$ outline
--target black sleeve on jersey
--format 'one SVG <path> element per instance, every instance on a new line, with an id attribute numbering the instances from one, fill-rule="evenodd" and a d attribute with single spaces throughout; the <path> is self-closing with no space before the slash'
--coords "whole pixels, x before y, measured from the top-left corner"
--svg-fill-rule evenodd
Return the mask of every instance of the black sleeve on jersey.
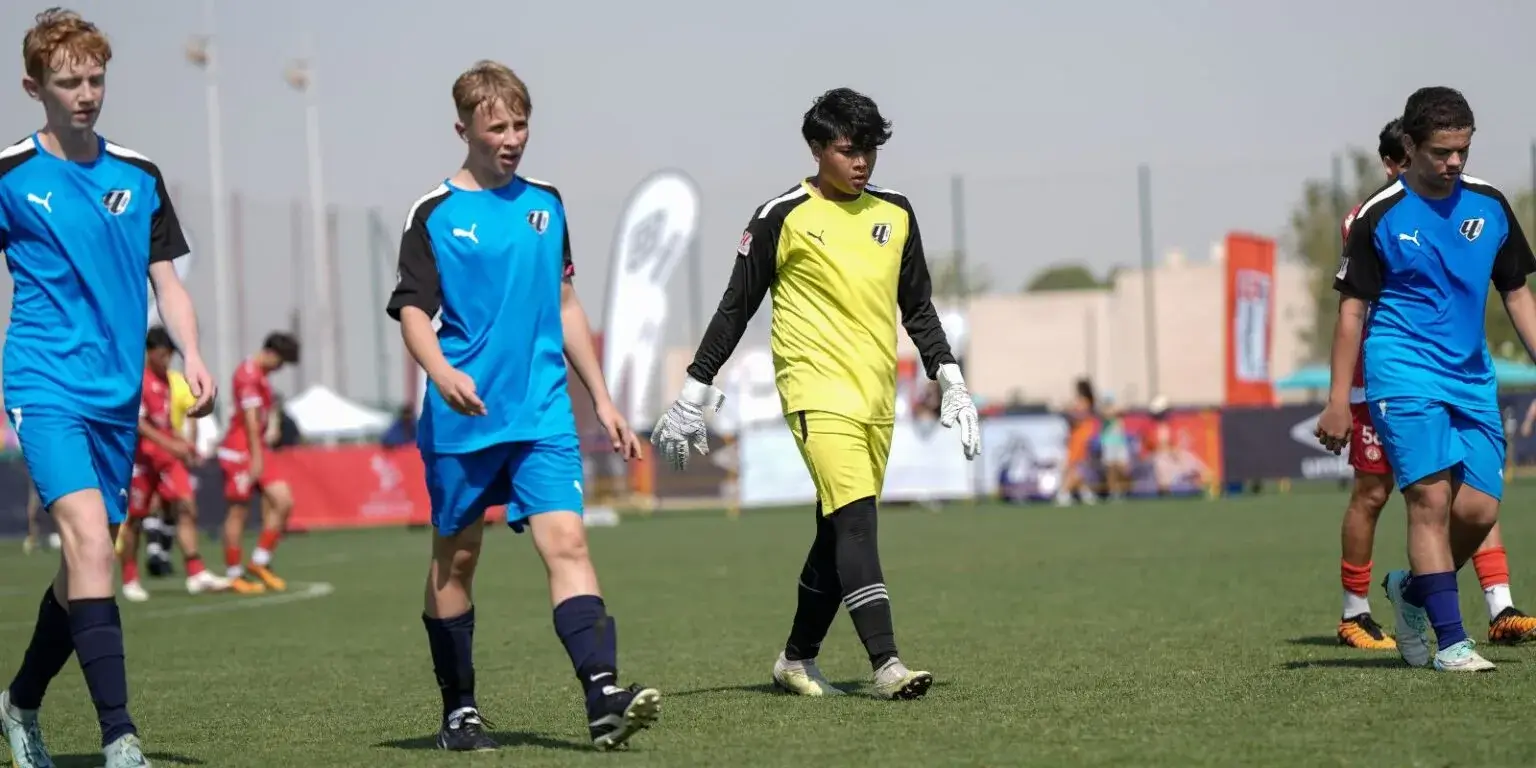
<path id="1" fill-rule="evenodd" d="M 903 201 L 908 216 L 909 228 L 902 254 L 898 286 L 898 301 L 904 328 L 918 350 L 928 377 L 935 380 L 939 366 L 956 362 L 932 300 L 933 285 L 926 261 L 916 216 L 911 206 Z"/>
<path id="2" fill-rule="evenodd" d="M 439 274 L 433 249 L 425 222 L 439 197 L 418 207 L 402 236 L 397 265 L 397 282 L 385 310 L 390 317 L 398 322 L 403 307 L 414 306 L 432 318 L 441 309 L 442 297 Z"/>
<path id="3" fill-rule="evenodd" d="M 564 279 L 568 281 L 572 279 L 574 275 L 574 268 L 572 256 L 569 222 L 567 218 L 565 226 L 563 245 L 563 268 L 562 272 Z"/>
<path id="4" fill-rule="evenodd" d="M 1343 296 L 1371 301 L 1378 297 L 1382 289 L 1382 261 L 1374 239 L 1376 229 L 1380 221 L 1382 204 L 1363 213 L 1350 225 L 1349 234 L 1344 246 L 1339 269 L 1334 279 L 1334 289 Z"/>
<path id="5" fill-rule="evenodd" d="M 158 207 L 151 219 L 149 251 L 149 260 L 151 264 L 162 261 L 170 261 L 188 254 L 190 250 L 163 177 L 157 167 L 151 164 L 147 168 L 155 180 Z"/>
<path id="6" fill-rule="evenodd" d="M 562 273 L 564 280 L 569 281 L 574 275 L 574 270 L 570 237 L 570 227 L 568 213 L 564 206 L 563 197 L 555 186 L 546 182 L 524 178 L 524 181 L 530 185 L 549 192 L 555 199 L 560 208 L 561 217 L 564 222 L 563 243 L 563 264 Z"/>
<path id="7" fill-rule="evenodd" d="M 752 317 L 759 307 L 776 277 L 779 231 L 783 221 L 783 216 L 754 217 L 746 228 L 727 287 L 698 347 L 694 358 L 687 370 L 688 375 L 697 381 L 710 384 L 738 345 Z"/>
<path id="8" fill-rule="evenodd" d="M 1500 199 L 1508 224 L 1508 233 L 1496 256 L 1492 273 L 1492 278 L 1495 288 L 1502 293 L 1507 293 L 1526 285 L 1528 276 L 1536 271 L 1536 258 L 1507 199 L 1500 195 Z"/>

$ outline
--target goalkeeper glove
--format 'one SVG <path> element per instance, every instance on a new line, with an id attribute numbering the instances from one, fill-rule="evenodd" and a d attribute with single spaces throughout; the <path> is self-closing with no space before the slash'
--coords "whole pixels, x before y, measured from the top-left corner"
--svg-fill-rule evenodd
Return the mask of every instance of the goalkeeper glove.
<path id="1" fill-rule="evenodd" d="M 964 382 L 959 366 L 953 363 L 940 365 L 937 376 L 942 392 L 940 422 L 943 427 L 950 428 L 959 425 L 961 442 L 966 458 L 971 461 L 981 452 L 981 442 L 978 413 Z"/>
<path id="2" fill-rule="evenodd" d="M 718 410 L 724 400 L 724 394 L 719 389 L 688 377 L 678 398 L 659 419 L 651 435 L 651 442 L 674 469 L 680 471 L 686 467 L 691 447 L 702 456 L 708 453 L 707 433 L 702 409 L 708 407 L 713 410 Z"/>

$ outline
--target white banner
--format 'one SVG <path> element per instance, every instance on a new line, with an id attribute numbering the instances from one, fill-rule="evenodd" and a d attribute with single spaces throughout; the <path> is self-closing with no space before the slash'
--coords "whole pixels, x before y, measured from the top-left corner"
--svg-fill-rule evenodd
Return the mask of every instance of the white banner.
<path id="1" fill-rule="evenodd" d="M 664 326 L 668 311 L 667 281 L 692 248 L 699 226 L 700 198 L 697 188 L 689 178 L 677 171 L 659 171 L 643 181 L 631 196 L 618 225 L 610 269 L 603 328 L 603 366 L 606 383 L 618 407 L 632 425 L 648 425 L 654 418 L 648 405 L 664 338 Z"/>
<path id="2" fill-rule="evenodd" d="M 983 446 L 981 492 L 987 495 L 1002 494 L 1006 499 L 1048 499 L 1054 497 L 1059 489 L 1064 469 L 1069 426 L 1065 418 L 1056 414 L 991 417 L 982 421 L 981 430 Z"/>
<path id="3" fill-rule="evenodd" d="M 887 501 L 917 501 L 962 499 L 974 496 L 975 464 L 965 460 L 956 430 L 946 430 L 935 422 L 922 423 L 909 420 L 895 423 L 882 498 Z M 742 471 L 739 483 L 740 504 L 744 507 L 757 507 L 815 503 L 815 489 L 787 425 L 781 419 L 774 423 L 762 423 L 744 428 L 739 438 Z"/>

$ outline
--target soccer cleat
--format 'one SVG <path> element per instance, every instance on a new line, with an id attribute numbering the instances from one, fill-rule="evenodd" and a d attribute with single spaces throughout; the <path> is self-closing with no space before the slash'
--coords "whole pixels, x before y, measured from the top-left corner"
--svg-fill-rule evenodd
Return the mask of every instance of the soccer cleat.
<path id="1" fill-rule="evenodd" d="M 104 768 L 149 768 L 150 764 L 143 754 L 140 739 L 135 735 L 129 734 L 119 738 L 102 749 L 106 760 Z"/>
<path id="2" fill-rule="evenodd" d="M 790 662 L 782 651 L 774 663 L 772 676 L 775 687 L 792 694 L 815 697 L 826 696 L 841 696 L 845 693 L 831 684 L 819 669 L 814 658 Z"/>
<path id="3" fill-rule="evenodd" d="M 874 682 L 877 695 L 882 698 L 908 700 L 920 698 L 926 694 L 934 679 L 931 673 L 924 671 L 911 671 L 897 658 L 892 658 L 874 672 Z"/>
<path id="4" fill-rule="evenodd" d="M 1529 616 L 1512 606 L 1503 610 L 1490 624 L 1487 641 L 1492 644 L 1514 645 L 1536 639 L 1536 617 Z"/>
<path id="5" fill-rule="evenodd" d="M 623 689 L 608 685 L 604 690 L 604 695 L 595 706 L 589 709 L 589 729 L 594 746 L 608 751 L 624 744 L 635 734 L 653 725 L 659 717 L 661 694 L 658 690 L 637 684 Z"/>
<path id="6" fill-rule="evenodd" d="M 131 602 L 144 602 L 150 600 L 150 595 L 138 580 L 122 584 L 122 593 L 125 599 Z"/>
<path id="7" fill-rule="evenodd" d="M 437 736 L 437 745 L 439 749 L 451 751 L 492 751 L 500 746 L 485 730 L 491 726 L 476 709 L 466 707 L 455 711 L 446 718 Z"/>
<path id="8" fill-rule="evenodd" d="M 0 731 L 10 748 L 14 768 L 54 768 L 55 764 L 45 748 L 38 725 L 37 710 L 21 710 L 11 703 L 9 689 L 0 690 Z"/>
<path id="9" fill-rule="evenodd" d="M 1436 653 L 1433 662 L 1434 669 L 1438 671 L 1451 672 L 1477 672 L 1494 671 L 1497 667 L 1474 650 L 1475 643 L 1470 639 L 1466 639 Z"/>
<path id="10" fill-rule="evenodd" d="M 267 592 L 266 588 L 263 584 L 243 578 L 234 578 L 229 580 L 229 587 L 230 591 L 240 594 L 261 594 Z"/>
<path id="11" fill-rule="evenodd" d="M 1382 586 L 1394 608 L 1396 621 L 1396 644 L 1401 657 L 1411 666 L 1422 667 L 1431 664 L 1430 624 L 1427 613 L 1423 608 L 1409 605 L 1403 597 L 1403 586 L 1409 575 L 1406 569 L 1391 571 L 1383 580 Z"/>
<path id="12" fill-rule="evenodd" d="M 286 582 L 271 571 L 270 567 L 257 565 L 251 565 L 248 570 L 250 574 L 260 581 L 267 589 L 277 592 L 281 592 L 286 590 Z"/>
<path id="13" fill-rule="evenodd" d="M 1387 636 L 1382 628 L 1369 613 L 1364 613 L 1342 620 L 1338 626 L 1337 633 L 1338 640 L 1342 645 L 1365 650 L 1395 650 L 1397 645 L 1393 638 Z"/>
<path id="14" fill-rule="evenodd" d="M 25 555 L 29 555 L 36 551 L 38 545 L 37 538 L 30 535 L 24 538 L 22 546 L 23 552 Z"/>
<path id="15" fill-rule="evenodd" d="M 232 590 L 232 584 L 229 579 L 215 575 L 211 572 L 204 570 L 193 576 L 189 576 L 186 580 L 186 588 L 189 594 L 195 595 L 207 593 L 216 593 Z"/>

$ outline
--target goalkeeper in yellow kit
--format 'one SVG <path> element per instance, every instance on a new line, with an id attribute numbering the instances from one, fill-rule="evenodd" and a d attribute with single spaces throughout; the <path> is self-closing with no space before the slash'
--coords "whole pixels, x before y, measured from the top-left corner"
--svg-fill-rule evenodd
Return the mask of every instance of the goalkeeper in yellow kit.
<path id="1" fill-rule="evenodd" d="M 926 372 L 942 386 L 941 424 L 959 429 L 964 455 L 973 460 L 980 450 L 978 417 L 931 300 L 932 286 L 912 205 L 902 194 L 868 184 L 880 147 L 891 137 L 890 126 L 869 97 L 841 87 L 822 95 L 805 115 L 801 131 L 817 162 L 817 173 L 758 207 L 743 233 L 728 286 L 693 360 L 682 393 L 657 423 L 651 441 L 676 469 L 684 467 L 691 449 L 707 452 L 703 408 L 718 408 L 724 397 L 711 383 L 734 349 L 766 294 L 772 290 L 771 347 L 783 412 L 817 491 L 817 533 L 800 575 L 797 608 L 789 638 L 772 671 L 775 684 L 791 692 L 810 696 L 840 695 L 815 665 L 820 646 L 841 605 L 846 605 L 874 669 L 874 688 L 882 698 L 921 698 L 934 681 L 931 672 L 911 670 L 898 658 L 888 593 L 879 562 L 876 514 L 892 437 L 895 407 L 897 315 L 918 349 Z"/>

